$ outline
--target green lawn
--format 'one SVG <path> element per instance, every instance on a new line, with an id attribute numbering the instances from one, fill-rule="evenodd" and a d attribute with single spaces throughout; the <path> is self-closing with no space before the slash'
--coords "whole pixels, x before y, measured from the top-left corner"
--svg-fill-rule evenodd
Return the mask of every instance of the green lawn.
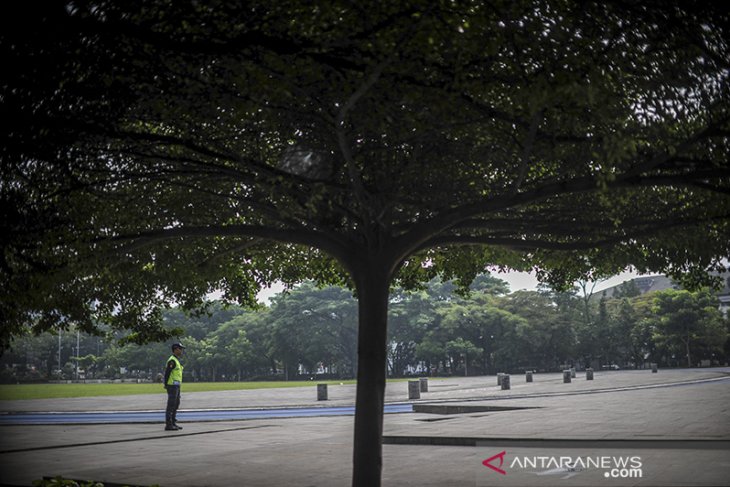
<path id="1" fill-rule="evenodd" d="M 0 400 L 44 399 L 82 397 L 148 394 L 163 393 L 163 386 L 158 383 L 146 383 L 142 384 L 130 383 L 121 383 L 119 384 L 38 384 L 0 385 Z M 312 387 L 318 383 L 338 384 L 342 383 L 355 384 L 354 380 L 347 381 L 333 381 L 311 382 L 303 381 L 241 382 L 187 382 L 183 384 L 185 393 L 211 391 L 260 389 L 265 388 Z"/>

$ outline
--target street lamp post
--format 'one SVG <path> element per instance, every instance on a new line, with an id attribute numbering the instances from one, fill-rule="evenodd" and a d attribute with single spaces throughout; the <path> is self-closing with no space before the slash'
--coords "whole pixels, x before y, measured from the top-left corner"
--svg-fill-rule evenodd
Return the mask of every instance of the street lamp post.
<path id="1" fill-rule="evenodd" d="M 77 330 L 77 340 L 75 358 L 76 356 L 75 373 L 75 377 L 78 382 L 79 379 L 79 367 L 80 345 L 80 332 L 81 331 Z"/>
<path id="2" fill-rule="evenodd" d="M 58 370 L 59 380 L 61 377 L 61 347 L 62 333 L 59 329 L 58 340 L 58 358 L 57 356 L 58 362 Z"/>

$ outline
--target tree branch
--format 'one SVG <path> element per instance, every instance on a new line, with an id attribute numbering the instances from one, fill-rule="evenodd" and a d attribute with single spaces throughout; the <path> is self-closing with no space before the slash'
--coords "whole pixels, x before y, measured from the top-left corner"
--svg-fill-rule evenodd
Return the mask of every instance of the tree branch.
<path id="1" fill-rule="evenodd" d="M 394 59 L 394 53 L 376 66 L 372 73 L 367 77 L 365 81 L 348 99 L 342 106 L 339 111 L 335 121 L 335 126 L 339 147 L 345 160 L 348 169 L 348 173 L 356 198 L 363 208 L 366 206 L 367 197 L 365 188 L 356 166 L 345 132 L 345 121 L 349 112 L 355 105 L 370 89 L 377 81 L 385 67 Z"/>
<path id="2" fill-rule="evenodd" d="M 406 255 L 414 249 L 423 249 L 432 236 L 443 233 L 468 219 L 489 213 L 540 202 L 550 198 L 574 194 L 600 191 L 601 187 L 593 176 L 584 176 L 565 181 L 555 182 L 505 198 L 501 195 L 490 198 L 483 202 L 463 205 L 418 225 L 414 225 L 413 229 L 400 236 L 392 250 L 400 255 Z M 662 175 L 633 175 L 633 170 L 630 176 L 618 175 L 614 181 L 605 182 L 607 188 L 635 188 L 665 186 L 686 186 L 693 185 L 694 181 L 688 178 L 688 174 Z M 730 177 L 730 167 L 709 171 L 695 172 L 705 177 L 710 174 L 714 177 Z M 665 161 L 671 158 L 667 153 L 662 156 Z"/>
<path id="3" fill-rule="evenodd" d="M 181 238 L 239 237 L 250 237 L 264 239 L 281 243 L 305 245 L 320 249 L 338 259 L 346 259 L 350 251 L 350 246 L 343 240 L 333 235 L 306 229 L 276 228 L 252 225 L 221 225 L 219 226 L 185 226 L 103 237 L 95 239 L 95 243 L 108 242 L 119 242 L 126 243 L 121 250 L 128 250 L 167 240 Z"/>
<path id="4" fill-rule="evenodd" d="M 622 235 L 598 240 L 587 241 L 579 239 L 565 241 L 541 239 L 531 239 L 518 236 L 497 237 L 490 235 L 440 235 L 430 239 L 416 250 L 420 251 L 439 246 L 460 245 L 491 245 L 512 248 L 516 250 L 553 250 L 566 251 L 600 249 L 644 237 L 649 237 L 673 228 L 697 226 L 720 221 L 726 221 L 730 218 L 730 214 L 723 214 L 700 220 L 685 220 L 679 219 L 672 222 L 664 221 L 658 221 L 646 226 L 625 230 Z M 576 234 L 568 232 L 548 235 L 554 237 L 563 239 L 571 237 Z"/>
<path id="5" fill-rule="evenodd" d="M 539 123 L 542 116 L 542 111 L 538 110 L 533 114 L 527 136 L 526 140 L 523 146 L 523 150 L 521 154 L 521 163 L 517 178 L 514 182 L 510 195 L 516 194 L 519 190 L 525 178 L 527 171 L 527 169 L 535 140 Z"/>

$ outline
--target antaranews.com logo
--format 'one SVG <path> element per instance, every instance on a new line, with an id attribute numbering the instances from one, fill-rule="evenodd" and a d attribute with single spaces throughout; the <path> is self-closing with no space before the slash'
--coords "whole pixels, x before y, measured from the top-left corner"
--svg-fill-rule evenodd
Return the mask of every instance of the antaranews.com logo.
<path id="1" fill-rule="evenodd" d="M 484 460 L 482 464 L 498 474 L 507 476 L 509 470 L 521 469 L 537 475 L 560 475 L 564 478 L 569 478 L 589 469 L 603 470 L 603 476 L 608 479 L 615 478 L 641 478 L 643 474 L 643 464 L 640 456 L 585 456 L 581 457 L 561 456 L 515 456 L 510 462 L 506 458 L 507 454 L 506 450 Z"/>

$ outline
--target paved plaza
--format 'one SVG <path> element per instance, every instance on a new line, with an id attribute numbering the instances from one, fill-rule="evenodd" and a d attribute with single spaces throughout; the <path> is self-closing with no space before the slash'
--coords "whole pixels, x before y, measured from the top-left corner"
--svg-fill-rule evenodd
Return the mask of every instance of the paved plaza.
<path id="1" fill-rule="evenodd" d="M 501 390 L 494 376 L 428 380 L 429 392 L 423 392 L 420 399 L 408 401 L 407 382 L 388 383 L 386 403 L 412 403 L 417 411 L 385 415 L 383 485 L 395 486 L 730 486 L 730 368 L 699 369 L 616 371 L 596 372 L 592 382 L 580 371 L 571 383 L 564 383 L 561 374 L 535 374 L 533 383 L 526 383 L 524 375 L 511 377 L 511 390 Z M 121 485 L 200 486 L 347 486 L 351 476 L 353 415 L 220 421 L 183 422 L 184 431 L 163 432 L 162 412 L 166 397 L 162 390 L 156 395 L 0 402 L 1 412 L 160 411 L 160 423 L 20 425 L 0 425 L 0 485 L 26 486 L 45 476 L 90 479 Z M 241 391 L 183 393 L 181 419 L 191 410 L 252 408 L 257 409 L 347 406 L 354 404 L 355 385 L 328 386 L 329 401 L 318 401 L 314 383 L 312 387 Z"/>

